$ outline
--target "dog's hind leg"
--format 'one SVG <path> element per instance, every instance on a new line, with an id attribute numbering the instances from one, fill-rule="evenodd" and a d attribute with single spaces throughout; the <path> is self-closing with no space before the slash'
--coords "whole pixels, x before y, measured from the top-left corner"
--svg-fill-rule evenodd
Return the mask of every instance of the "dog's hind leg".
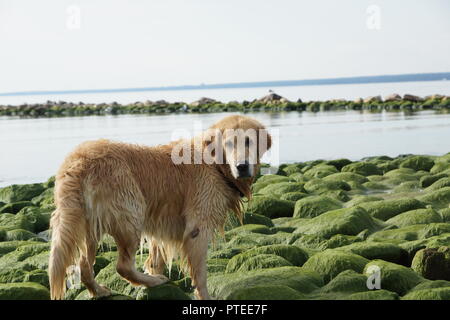
<path id="1" fill-rule="evenodd" d="M 146 270 L 148 274 L 154 275 L 163 274 L 164 272 L 165 267 L 165 263 L 164 258 L 161 251 L 156 243 L 152 243 L 152 245 L 150 255 L 146 260 L 144 264 L 145 270 Z"/>
<path id="2" fill-rule="evenodd" d="M 95 281 L 94 274 L 93 266 L 95 262 L 96 253 L 97 249 L 97 241 L 93 240 L 87 240 L 86 244 L 87 246 L 87 250 L 86 255 L 82 255 L 79 263 L 81 274 L 81 280 L 88 290 L 92 298 L 93 297 L 101 297 L 110 295 L 111 291 L 107 288 L 99 284 Z"/>
<path id="3" fill-rule="evenodd" d="M 208 293 L 207 288 L 207 267 L 206 263 L 209 235 L 207 231 L 200 228 L 194 224 L 186 226 L 182 247 L 183 255 L 187 260 L 189 270 L 192 281 L 192 284 L 195 288 L 195 294 L 198 299 L 203 300 L 210 300 L 211 298 Z"/>
<path id="4" fill-rule="evenodd" d="M 143 285 L 149 287 L 153 287 L 167 282 L 169 280 L 163 275 L 148 275 L 137 271 L 135 265 L 135 258 L 136 252 L 139 247 L 140 240 L 135 233 L 119 232 L 120 233 L 113 234 L 119 251 L 119 256 L 117 266 L 117 271 L 121 276 L 134 285 Z"/>

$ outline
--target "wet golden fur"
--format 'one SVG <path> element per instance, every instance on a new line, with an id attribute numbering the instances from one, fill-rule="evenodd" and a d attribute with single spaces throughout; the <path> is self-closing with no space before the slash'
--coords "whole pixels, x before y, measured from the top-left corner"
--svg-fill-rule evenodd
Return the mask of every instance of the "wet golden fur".
<path id="1" fill-rule="evenodd" d="M 141 146 L 103 140 L 82 143 L 65 159 L 56 176 L 55 195 L 56 209 L 51 217 L 52 241 L 49 268 L 50 287 L 52 300 L 64 298 L 66 269 L 71 265 L 79 264 L 81 272 L 81 279 L 92 296 L 104 296 L 110 293 L 108 289 L 96 283 L 93 271 L 98 242 L 105 233 L 114 237 L 119 253 L 117 272 L 134 285 L 156 286 L 168 280 L 162 275 L 165 265 L 178 253 L 185 260 L 199 299 L 209 299 L 206 287 L 206 257 L 208 244 L 216 231 L 222 229 L 230 211 L 240 214 L 241 194 L 250 197 L 250 188 L 253 178 L 237 179 L 233 177 L 227 164 L 173 164 L 170 154 L 176 143 L 153 147 Z M 242 116 L 229 116 L 210 127 L 222 131 L 226 129 L 246 129 L 265 130 L 257 120 Z M 143 237 L 150 243 L 150 257 L 145 263 L 147 274 L 139 273 L 135 268 L 135 255 Z M 202 141 L 199 147 L 190 140 L 186 142 L 194 153 L 202 151 L 208 143 Z M 271 143 L 268 135 L 268 149 Z"/>

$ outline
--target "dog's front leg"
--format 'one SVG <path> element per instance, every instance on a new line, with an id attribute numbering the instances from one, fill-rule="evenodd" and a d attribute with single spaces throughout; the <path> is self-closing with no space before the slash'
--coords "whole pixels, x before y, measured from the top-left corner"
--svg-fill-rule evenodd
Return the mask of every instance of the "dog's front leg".
<path id="1" fill-rule="evenodd" d="M 211 299 L 207 290 L 207 267 L 206 262 L 208 245 L 210 237 L 208 232 L 203 228 L 194 224 L 195 225 L 187 226 L 184 236 L 183 243 L 183 253 L 187 260 L 189 270 L 192 281 L 192 284 L 195 288 L 195 294 L 198 300 L 207 300 Z"/>

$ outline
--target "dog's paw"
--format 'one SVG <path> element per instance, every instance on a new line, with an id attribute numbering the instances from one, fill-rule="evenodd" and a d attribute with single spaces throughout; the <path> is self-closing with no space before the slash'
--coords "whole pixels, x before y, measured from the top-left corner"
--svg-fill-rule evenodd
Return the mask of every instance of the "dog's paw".
<path id="1" fill-rule="evenodd" d="M 156 274 L 158 275 L 153 275 L 153 277 L 157 278 L 160 282 L 161 283 L 157 283 L 159 284 L 157 285 L 166 283 L 170 281 L 167 277 L 161 274 Z"/>
<path id="2" fill-rule="evenodd" d="M 96 291 L 95 297 L 98 298 L 110 296 L 112 293 L 110 289 L 103 285 L 99 285 Z"/>

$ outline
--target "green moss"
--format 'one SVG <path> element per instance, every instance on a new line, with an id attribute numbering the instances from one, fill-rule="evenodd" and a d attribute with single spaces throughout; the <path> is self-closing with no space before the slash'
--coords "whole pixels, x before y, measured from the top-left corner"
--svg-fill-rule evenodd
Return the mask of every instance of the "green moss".
<path id="1" fill-rule="evenodd" d="M 26 207 L 22 209 L 17 214 L 17 219 L 23 218 L 27 220 L 31 226 L 28 230 L 35 233 L 44 231 L 49 229 L 49 224 L 51 215 L 51 211 L 45 209 L 41 209 L 36 207 Z"/>
<path id="2" fill-rule="evenodd" d="M 279 256 L 272 254 L 260 254 L 256 256 L 249 257 L 245 260 L 235 272 L 242 272 L 254 270 L 259 269 L 273 268 L 277 267 L 292 266 L 290 262 L 283 258 Z"/>
<path id="3" fill-rule="evenodd" d="M 393 292 L 386 290 L 376 290 L 374 291 L 370 291 L 355 293 L 347 297 L 348 300 L 399 300 L 399 295 L 394 292 Z"/>
<path id="4" fill-rule="evenodd" d="M 450 202 L 450 187 L 444 187 L 435 191 L 428 192 L 427 194 L 417 197 L 417 199 L 425 203 L 431 204 L 433 207 L 440 208 L 448 207 L 448 206 Z"/>
<path id="5" fill-rule="evenodd" d="M 20 240 L 25 241 L 35 237 L 37 236 L 33 233 L 29 231 L 21 229 L 14 229 L 16 230 L 11 230 L 6 232 L 6 235 L 5 240 L 7 241 L 11 241 Z"/>
<path id="6" fill-rule="evenodd" d="M 330 281 L 343 271 L 348 270 L 352 270 L 359 273 L 363 271 L 364 267 L 369 261 L 361 256 L 347 252 L 342 251 L 335 249 L 329 249 L 318 253 L 309 258 L 307 262 L 303 266 L 305 269 L 314 271 L 321 275 L 326 283 Z"/>
<path id="7" fill-rule="evenodd" d="M 362 203 L 375 201 L 379 201 L 383 200 L 383 198 L 375 196 L 364 195 L 360 195 L 354 197 L 349 201 L 346 203 L 346 207 L 353 207 L 358 205 Z"/>
<path id="8" fill-rule="evenodd" d="M 253 286 L 249 288 L 241 288 L 232 292 L 227 299 L 231 300 L 296 300 L 305 299 L 307 296 L 285 285 L 260 285 L 258 286 Z"/>
<path id="9" fill-rule="evenodd" d="M 40 195 L 44 190 L 44 185 L 37 183 L 35 184 L 24 184 L 20 185 L 16 184 L 5 187 L 0 189 L 0 201 L 7 203 L 11 203 L 23 201 L 30 201 L 34 197 Z"/>
<path id="10" fill-rule="evenodd" d="M 443 279 L 450 280 L 450 259 L 446 259 L 445 253 L 439 251 L 435 249 L 428 248 L 419 250 L 415 255 L 412 261 L 411 268 L 426 279 L 435 280 Z"/>
<path id="11" fill-rule="evenodd" d="M 229 259 L 224 259 L 212 258 L 214 259 L 209 259 L 207 262 L 207 269 L 208 273 L 213 273 L 218 272 L 222 273 L 225 272 L 226 267 L 228 263 Z"/>
<path id="12" fill-rule="evenodd" d="M 259 194 L 269 196 L 275 197 L 279 197 L 283 194 L 290 192 L 303 192 L 305 191 L 303 187 L 304 185 L 303 183 L 295 182 L 281 182 L 279 183 L 274 183 L 267 186 L 260 190 L 259 189 Z"/>
<path id="13" fill-rule="evenodd" d="M 430 169 L 430 173 L 433 174 L 437 174 L 448 170 L 449 168 L 450 170 L 450 163 L 448 160 L 447 162 L 441 161 L 436 161 L 435 165 Z"/>
<path id="14" fill-rule="evenodd" d="M 433 280 L 435 281 L 430 280 L 426 280 L 420 283 L 409 291 L 409 293 L 413 292 L 414 291 L 424 290 L 438 288 L 450 287 L 450 281 L 442 280 Z"/>
<path id="15" fill-rule="evenodd" d="M 237 248 L 224 248 L 226 249 L 222 249 L 214 251 L 210 251 L 209 257 L 211 258 L 209 259 L 230 259 L 234 256 L 242 252 L 242 250 Z"/>
<path id="16" fill-rule="evenodd" d="M 446 233 L 450 233 L 450 225 L 446 223 L 429 223 L 431 224 L 412 225 L 396 229 L 384 230 L 373 233 L 367 238 L 372 240 L 379 239 L 397 239 L 410 241 L 415 240 L 424 239 L 440 235 Z"/>
<path id="17" fill-rule="evenodd" d="M 247 224 L 235 228 L 225 233 L 225 237 L 228 241 L 229 240 L 233 237 L 238 234 L 247 233 L 271 234 L 272 232 L 268 227 L 264 225 L 254 224 Z"/>
<path id="18" fill-rule="evenodd" d="M 428 187 L 427 186 L 426 191 L 431 191 L 438 190 L 445 187 L 450 187 L 450 177 L 446 177 L 438 180 Z"/>
<path id="19" fill-rule="evenodd" d="M 395 187 L 394 187 L 393 191 L 394 193 L 407 192 L 412 192 L 420 190 L 420 183 L 417 181 L 405 181 L 407 182 L 403 182 L 399 185 Z"/>
<path id="20" fill-rule="evenodd" d="M 403 227 L 411 225 L 435 223 L 442 222 L 442 218 L 440 214 L 433 209 L 417 209 L 402 213 L 386 221 L 386 223 L 399 227 Z"/>
<path id="21" fill-rule="evenodd" d="M 408 168 L 412 169 L 416 171 L 420 170 L 429 171 L 434 165 L 434 160 L 430 157 L 417 155 L 419 156 L 412 156 L 401 162 L 400 167 L 403 168 Z"/>
<path id="22" fill-rule="evenodd" d="M 259 247 L 254 248 L 234 256 L 230 260 L 227 265 L 226 272 L 231 273 L 238 271 L 245 262 L 251 258 L 256 256 L 265 255 L 275 255 L 280 257 L 284 259 L 290 263 L 295 266 L 302 266 L 308 258 L 308 254 L 300 248 L 292 245 L 283 245 L 279 244 L 277 245 L 271 245 Z"/>
<path id="23" fill-rule="evenodd" d="M 368 162 L 355 162 L 344 166 L 341 170 L 341 172 L 350 172 L 362 175 L 363 176 L 377 175 L 381 175 L 383 173 L 381 169 L 378 168 L 375 164 Z"/>
<path id="24" fill-rule="evenodd" d="M 382 260 L 377 259 L 370 262 L 365 266 L 364 271 L 365 274 L 369 275 L 369 272 L 374 266 L 379 268 L 381 273 L 381 288 L 398 293 L 400 295 L 404 295 L 411 289 L 418 284 L 424 280 L 421 276 L 416 273 L 411 269 L 403 266 Z"/>
<path id="25" fill-rule="evenodd" d="M 339 172 L 341 173 L 336 173 L 325 177 L 323 181 L 343 181 L 349 184 L 353 183 L 356 184 L 363 184 L 363 183 L 368 181 L 368 179 L 362 175 L 356 173 L 350 172 Z"/>
<path id="26" fill-rule="evenodd" d="M 274 225 L 271 219 L 265 216 L 254 213 L 245 213 L 243 217 L 243 223 L 246 224 L 255 224 L 264 225 L 268 227 L 273 227 Z"/>
<path id="27" fill-rule="evenodd" d="M 313 234 L 320 237 L 329 238 L 335 234 L 356 235 L 365 229 L 374 230 L 372 231 L 380 229 L 380 224 L 376 221 L 363 209 L 359 207 L 352 208 L 346 208 L 330 211 L 308 220 L 299 222 L 297 229 L 294 233 Z"/>
<path id="28" fill-rule="evenodd" d="M 359 292 L 368 290 L 366 285 L 367 277 L 352 270 L 345 270 L 340 273 L 328 283 L 323 287 L 320 290 L 321 293 L 342 292 L 352 293 Z"/>
<path id="29" fill-rule="evenodd" d="M 416 209 L 425 208 L 425 205 L 421 202 L 415 199 L 395 199 L 391 200 L 377 201 L 362 203 L 358 205 L 365 209 L 369 214 L 378 219 L 387 220 L 403 212 L 404 212 Z"/>
<path id="30" fill-rule="evenodd" d="M 431 186 L 434 183 L 440 179 L 445 178 L 448 176 L 445 174 L 437 174 L 435 175 L 426 175 L 421 177 L 420 180 L 420 185 L 423 189 L 424 188 Z"/>
<path id="31" fill-rule="evenodd" d="M 346 235 L 338 234 L 333 236 L 329 239 L 319 244 L 318 248 L 325 249 L 331 249 L 340 247 L 348 245 L 357 242 L 361 241 L 362 239 L 356 236 L 352 236 Z"/>
<path id="32" fill-rule="evenodd" d="M 438 288 L 414 291 L 409 293 L 403 297 L 402 296 L 402 300 L 450 300 L 450 287 L 445 287 L 447 288 Z"/>
<path id="33" fill-rule="evenodd" d="M 334 166 L 322 164 L 320 164 L 315 166 L 304 172 L 304 174 L 305 178 L 309 179 L 318 178 L 322 178 L 338 172 L 338 171 Z"/>
<path id="34" fill-rule="evenodd" d="M 15 214 L 19 212 L 22 208 L 29 206 L 33 206 L 33 203 L 29 201 L 19 201 L 21 202 L 17 202 L 6 204 L 0 207 L 0 213 L 10 213 Z"/>
<path id="35" fill-rule="evenodd" d="M 385 243 L 365 241 L 363 242 L 358 242 L 345 246 L 338 248 L 340 250 L 353 253 L 363 257 L 369 260 L 380 259 L 390 262 L 406 265 L 408 261 L 408 252 L 404 249 L 397 245 L 390 243 Z"/>
<path id="36" fill-rule="evenodd" d="M 389 189 L 389 187 L 382 183 L 370 181 L 367 182 L 362 185 L 365 188 L 373 190 L 384 190 Z"/>
<path id="37" fill-rule="evenodd" d="M 300 218 L 312 218 L 317 216 L 325 212 L 338 209 L 343 206 L 337 201 L 329 197 L 325 196 L 312 196 L 297 201 L 295 204 L 294 213 L 293 217 Z"/>
<path id="38" fill-rule="evenodd" d="M 27 272 L 24 276 L 23 282 L 31 282 L 41 284 L 47 288 L 51 287 L 49 285 L 49 281 L 48 272 L 45 270 L 41 270 L 38 269 Z"/>
<path id="39" fill-rule="evenodd" d="M 301 170 L 304 166 L 304 164 L 300 163 L 293 163 L 295 164 L 290 164 L 282 168 L 281 170 L 286 176 L 290 176 L 292 174 L 301 172 Z"/>
<path id="40" fill-rule="evenodd" d="M 49 300 L 50 297 L 49 290 L 45 287 L 39 284 L 26 282 L 27 283 L 16 283 L 0 284 L 0 300 Z"/>
<path id="41" fill-rule="evenodd" d="M 450 222 L 450 208 L 446 208 L 439 210 L 439 214 L 441 215 L 443 223 L 444 222 Z"/>
<path id="42" fill-rule="evenodd" d="M 265 286 L 272 285 L 280 285 L 289 287 L 302 293 L 309 293 L 317 289 L 323 285 L 321 277 L 316 273 L 305 269 L 301 267 L 278 267 L 280 268 L 264 269 L 251 271 L 247 272 L 233 273 L 221 275 L 213 275 L 208 278 L 208 288 L 211 295 L 219 299 L 231 299 L 234 293 L 242 289 L 255 287 L 263 285 Z"/>
<path id="43" fill-rule="evenodd" d="M 295 202 L 296 201 L 304 198 L 310 196 L 309 194 L 301 192 L 288 192 L 284 194 L 283 193 L 280 197 L 280 200 L 286 200 Z"/>
<path id="44" fill-rule="evenodd" d="M 107 266 L 101 270 L 95 278 L 98 283 L 103 285 L 112 290 L 120 293 L 126 295 L 130 296 L 135 297 L 140 287 L 135 287 L 130 284 L 117 273 L 115 263 L 112 263 Z"/>
<path id="45" fill-rule="evenodd" d="M 325 162 L 324 164 L 328 165 L 332 165 L 333 166 L 339 171 L 345 166 L 350 164 L 353 162 L 348 159 L 342 158 L 341 159 L 331 160 Z"/>
<path id="46" fill-rule="evenodd" d="M 150 288 L 140 288 L 136 296 L 136 300 L 191 300 L 189 296 L 185 293 L 178 287 L 170 284 L 164 284 L 159 286 Z"/>
<path id="47" fill-rule="evenodd" d="M 247 209 L 247 212 L 260 214 L 270 218 L 285 217 L 292 217 L 294 210 L 294 202 L 289 201 L 285 200 L 281 200 L 271 197 L 259 196 L 255 196 L 251 201 Z"/>
<path id="48" fill-rule="evenodd" d="M 349 184 L 343 181 L 326 181 L 322 179 L 313 179 L 309 181 L 304 185 L 304 189 L 309 193 L 318 192 L 322 192 L 328 190 L 342 190 L 347 191 L 351 190 L 351 188 Z"/>
<path id="49" fill-rule="evenodd" d="M 271 184 L 282 182 L 287 182 L 292 181 L 294 180 L 285 176 L 275 175 L 262 175 L 252 186 L 252 191 L 255 193 L 259 192 L 262 189 Z"/>

